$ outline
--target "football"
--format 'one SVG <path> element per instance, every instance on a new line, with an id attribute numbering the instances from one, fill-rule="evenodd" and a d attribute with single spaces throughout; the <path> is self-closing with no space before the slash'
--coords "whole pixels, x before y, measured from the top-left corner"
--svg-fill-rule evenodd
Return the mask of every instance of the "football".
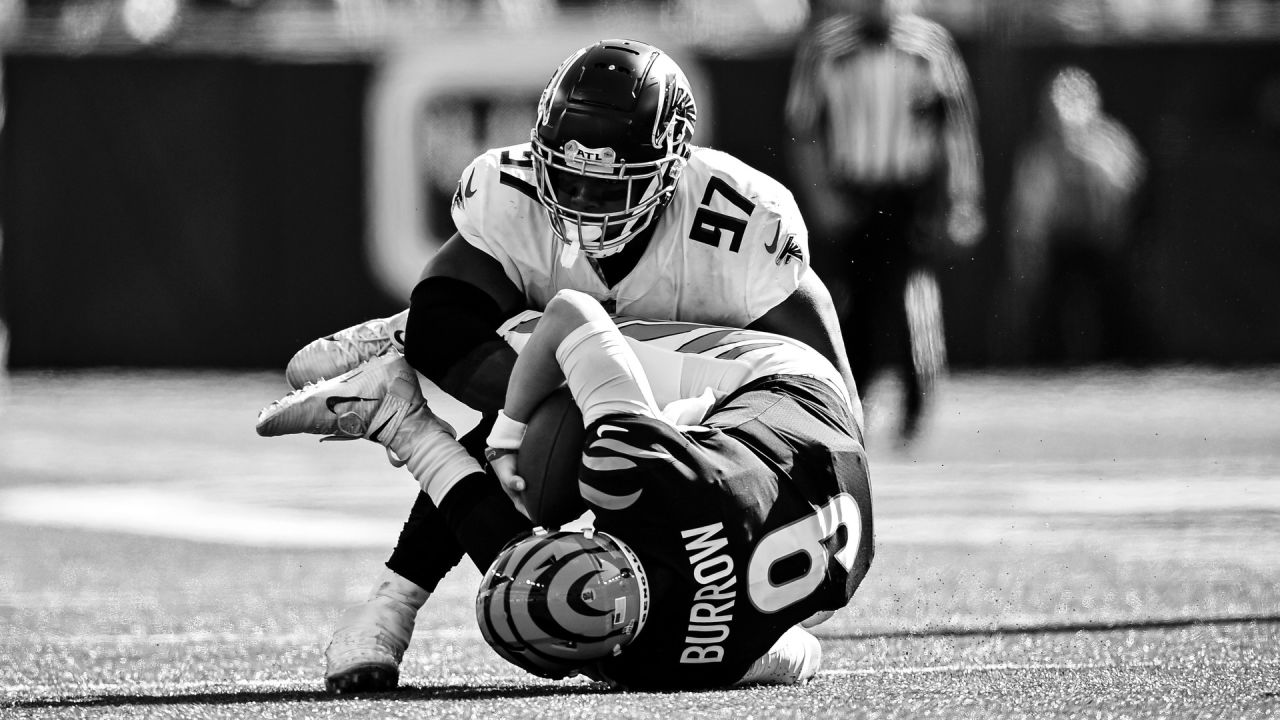
<path id="1" fill-rule="evenodd" d="M 579 493 L 578 481 L 585 431 L 581 412 L 566 387 L 561 387 L 546 398 L 531 415 L 517 460 L 517 472 L 526 482 L 524 501 L 532 522 L 545 527 L 556 527 L 577 520 L 587 509 Z"/>

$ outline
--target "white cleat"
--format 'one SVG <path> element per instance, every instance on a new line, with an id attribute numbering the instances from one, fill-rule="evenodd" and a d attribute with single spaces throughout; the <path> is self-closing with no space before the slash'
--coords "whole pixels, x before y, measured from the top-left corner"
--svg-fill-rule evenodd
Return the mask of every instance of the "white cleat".
<path id="1" fill-rule="evenodd" d="M 382 692 L 397 688 L 399 677 L 399 666 L 412 635 L 417 613 L 430 594 L 410 581 L 389 570 L 384 570 L 375 589 L 366 601 L 345 611 L 325 651 L 326 668 L 325 677 L 326 689 L 331 693 Z"/>
<path id="2" fill-rule="evenodd" d="M 414 371 L 398 352 L 390 352 L 332 379 L 306 386 L 269 405 L 260 412 L 256 426 L 258 434 L 267 437 L 303 433 L 327 435 L 335 439 L 367 438 L 387 446 L 408 414 L 426 406 Z"/>
<path id="3" fill-rule="evenodd" d="M 756 660 L 737 685 L 757 684 L 788 685 L 803 684 L 815 677 L 822 664 L 822 648 L 818 639 L 799 626 L 793 626 L 787 630 L 763 656 Z"/>
<path id="4" fill-rule="evenodd" d="M 352 326 L 331 335 L 314 340 L 297 352 L 288 363 L 286 370 L 286 380 L 292 388 L 299 389 L 308 384 L 335 377 L 353 369 L 364 362 L 380 356 L 393 349 L 402 353 L 404 348 L 404 332 L 407 320 L 408 309 L 390 317 L 372 320 Z"/>

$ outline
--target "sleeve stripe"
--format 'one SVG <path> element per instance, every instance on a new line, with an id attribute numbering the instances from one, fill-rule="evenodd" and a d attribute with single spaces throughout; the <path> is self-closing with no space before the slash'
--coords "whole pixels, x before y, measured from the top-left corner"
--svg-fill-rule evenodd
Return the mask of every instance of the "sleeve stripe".
<path id="1" fill-rule="evenodd" d="M 661 450 L 657 451 L 633 446 L 616 439 L 608 438 L 599 438 L 590 444 L 587 451 L 608 452 L 612 451 L 631 458 L 650 459 L 666 459 L 671 457 L 670 453 Z"/>
<path id="2" fill-rule="evenodd" d="M 975 133 L 976 114 L 970 79 L 957 49 L 944 29 L 932 21 L 916 17 L 895 25 L 893 39 L 906 50 L 920 55 L 928 61 L 933 80 L 948 103 L 946 122 L 943 128 L 943 146 L 947 156 L 949 172 L 948 187 L 952 197 L 978 202 L 981 194 L 981 181 L 977 171 L 980 163 Z"/>
<path id="3" fill-rule="evenodd" d="M 739 331 L 732 329 L 725 329 L 708 333 L 692 340 L 684 344 L 678 348 L 678 352 L 691 353 L 700 353 L 717 347 L 723 344 L 724 339 Z"/>
<path id="4" fill-rule="evenodd" d="M 776 347 L 783 344 L 779 342 L 763 342 L 759 343 L 754 343 L 737 346 L 729 349 L 717 356 L 720 359 L 732 360 L 752 351 L 772 347 Z"/>
<path id="5" fill-rule="evenodd" d="M 585 454 L 582 461 L 583 467 L 589 470 L 597 472 L 607 472 L 632 469 L 638 467 L 637 463 L 630 459 L 616 456 L 593 457 Z"/>
<path id="6" fill-rule="evenodd" d="M 504 172 L 500 172 L 500 184 L 511 187 L 524 194 L 538 203 L 538 197 L 537 190 L 532 184 Z"/>
<path id="7" fill-rule="evenodd" d="M 593 506 L 607 510 L 622 510 L 635 503 L 643 492 L 643 488 L 627 495 L 623 496 L 614 495 L 602 492 L 589 484 L 579 482 L 579 492 L 584 501 Z"/>

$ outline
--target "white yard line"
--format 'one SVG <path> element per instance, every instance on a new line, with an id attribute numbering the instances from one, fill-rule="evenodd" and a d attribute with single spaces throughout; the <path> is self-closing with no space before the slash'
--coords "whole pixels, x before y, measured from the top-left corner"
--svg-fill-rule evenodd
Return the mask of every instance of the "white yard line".
<path id="1" fill-rule="evenodd" d="M 1172 667 L 1169 663 L 1150 661 L 1123 663 L 1001 663 L 979 664 L 955 664 L 931 666 L 884 668 L 856 668 L 821 670 L 818 675 L 833 676 L 919 675 L 925 674 L 999 672 L 1064 671 Z M 1197 665 L 1208 664 L 1202 662 Z"/>
<path id="2" fill-rule="evenodd" d="M 159 696 L 206 694 L 232 692 L 319 692 L 322 688 L 322 681 L 309 677 L 305 679 L 285 680 L 242 680 L 175 682 L 152 681 L 93 683 L 37 684 L 0 686 L 0 697 L 23 695 L 65 695 L 69 692 L 110 695 L 137 695 L 141 693 L 153 693 Z M 425 684 L 462 685 L 476 682 L 476 675 L 464 675 L 426 678 L 402 677 L 400 687 L 414 687 Z M 487 675 L 483 677 L 486 683 L 526 683 L 536 679 L 527 674 Z"/>
<path id="3" fill-rule="evenodd" d="M 367 547 L 385 548 L 398 531 L 402 521 L 393 517 L 379 519 L 333 510 L 312 510 L 224 500 L 191 493 L 184 488 L 172 486 L 21 486 L 0 491 L 0 519 L 21 524 L 126 533 L 208 542 L 265 547 L 334 548 Z"/>
<path id="4" fill-rule="evenodd" d="M 194 631 L 183 633 L 129 634 L 93 634 L 50 636 L 27 636 L 23 643 L 35 643 L 43 645 L 82 647 L 89 645 L 126 645 L 153 646 L 162 645 L 255 643 L 287 645 L 317 643 L 328 638 L 327 631 L 319 631 L 312 633 L 265 634 Z M 421 628 L 414 631 L 414 641 L 436 640 L 440 641 L 481 640 L 481 635 L 478 629 L 471 627 L 442 627 L 438 628 Z M 12 645 L 12 641 L 0 643 L 0 647 Z"/>
<path id="5" fill-rule="evenodd" d="M 0 490 L 0 520 L 18 524 L 120 533 L 245 546 L 312 549 L 341 548 L 386 548 L 398 532 L 402 519 L 386 509 L 364 507 L 361 513 L 342 510 L 349 496 L 334 497 L 319 508 L 287 507 L 277 495 L 258 497 L 247 480 L 229 480 L 186 486 L 170 484 L 21 486 Z M 884 497 L 877 529 L 879 537 L 899 542 L 988 545 L 1000 542 L 1056 543 L 1076 538 L 1053 534 L 1059 518 L 1068 513 L 1096 516 L 1109 535 L 1130 533 L 1126 526 L 1113 523 L 1116 517 L 1212 510 L 1218 512 L 1280 512 L 1280 484 L 1249 479 L 1197 484 L 1141 481 L 1111 482 L 1081 480 L 1076 483 L 1033 481 L 1008 487 L 1005 497 L 979 512 L 962 502 L 950 509 L 931 504 L 924 510 L 914 509 L 906 497 Z"/>

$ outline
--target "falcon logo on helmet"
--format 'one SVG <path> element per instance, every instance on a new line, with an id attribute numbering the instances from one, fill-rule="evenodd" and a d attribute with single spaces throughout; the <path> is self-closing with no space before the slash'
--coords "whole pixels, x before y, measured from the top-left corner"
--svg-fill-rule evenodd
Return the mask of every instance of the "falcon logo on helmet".
<path id="1" fill-rule="evenodd" d="M 696 126 L 696 106 L 687 79 L 673 59 L 649 44 L 630 40 L 605 40 L 575 52 L 557 70 L 540 97 L 537 122 L 531 136 L 539 202 L 545 207 L 554 235 L 562 242 L 593 257 L 611 256 L 651 225 L 670 199 L 690 152 L 689 142 Z"/>
<path id="2" fill-rule="evenodd" d="M 553 679 L 568 676 L 597 661 L 619 652 L 641 632 L 649 611 L 649 584 L 640 561 L 630 547 L 613 536 L 590 529 L 575 532 L 535 529 L 532 534 L 513 541 L 499 555 L 485 574 L 476 602 L 477 619 L 484 639 L 501 657 L 534 674 Z"/>

